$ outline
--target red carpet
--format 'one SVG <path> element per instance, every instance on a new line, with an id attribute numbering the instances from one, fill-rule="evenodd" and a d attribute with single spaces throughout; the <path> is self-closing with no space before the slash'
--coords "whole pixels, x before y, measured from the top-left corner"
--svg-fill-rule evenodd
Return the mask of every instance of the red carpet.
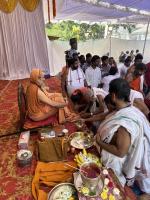
<path id="1" fill-rule="evenodd" d="M 8 80 L 1 80 L 0 83 L 0 94 L 1 92 L 7 85 L 10 81 Z"/>
<path id="2" fill-rule="evenodd" d="M 31 191 L 31 185 L 36 165 L 36 157 L 35 153 L 36 141 L 38 136 L 35 134 L 30 137 L 30 149 L 33 153 L 33 158 L 31 167 L 27 167 L 21 168 L 17 166 L 16 155 L 18 148 L 17 149 L 18 140 L 18 136 L 13 136 L 2 138 L 0 140 L 0 192 L 0 200 L 33 200 L 33 199 Z M 126 200 L 135 200 L 135 197 L 129 188 L 128 188 L 126 195 Z M 76 129 L 74 125 L 70 123 L 69 122 L 66 126 L 70 133 L 74 132 Z"/>
<path id="3" fill-rule="evenodd" d="M 0 140 L 0 189 L 0 200 L 31 200 L 33 199 L 31 193 L 31 183 L 35 168 L 36 164 L 35 154 L 33 158 L 32 165 L 29 167 L 19 168 L 17 165 L 16 157 L 17 149 L 18 139 L 17 135 L 15 138 L 14 135 L 12 139 L 12 137 L 2 138 Z M 35 148 L 35 146 L 36 136 L 32 136 L 30 140 L 30 148 L 33 152 Z"/>
<path id="4" fill-rule="evenodd" d="M 25 88 L 26 88 L 27 84 L 28 86 L 29 80 L 25 79 L 26 80 L 7 81 L 0 81 L 0 91 L 1 95 L 0 96 L 0 136 L 6 135 L 17 132 L 19 116 L 18 106 L 17 95 L 17 90 L 19 81 L 21 81 Z M 46 80 L 46 81 L 49 86 L 51 91 L 59 92 L 61 91 L 60 86 L 60 82 L 57 78 L 53 77 L 51 78 Z M 3 90 L 4 87 L 4 92 Z"/>
<path id="5" fill-rule="evenodd" d="M 36 157 L 35 153 L 36 141 L 38 137 L 36 133 L 30 137 L 30 150 L 34 153 L 33 155 L 32 166 L 28 167 L 21 168 L 17 166 L 16 155 L 18 148 L 17 149 L 18 141 L 18 136 L 13 136 L 2 138 L 0 140 L 0 200 L 33 200 L 31 190 L 31 185 L 36 165 Z M 76 131 L 74 124 L 68 123 L 66 126 L 70 133 Z"/>

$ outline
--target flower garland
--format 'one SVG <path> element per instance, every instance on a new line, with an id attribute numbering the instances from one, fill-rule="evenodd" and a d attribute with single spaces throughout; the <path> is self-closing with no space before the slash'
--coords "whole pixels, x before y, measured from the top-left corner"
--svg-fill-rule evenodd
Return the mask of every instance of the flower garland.
<path id="1" fill-rule="evenodd" d="M 16 0 L 0 0 L 0 10 L 6 13 L 10 13 L 11 12 L 15 9 L 16 6 L 18 1 Z"/>
<path id="2" fill-rule="evenodd" d="M 18 2 L 21 4 L 24 9 L 31 12 L 35 10 L 39 4 L 40 0 L 0 0 L 0 10 L 3 12 L 7 13 L 11 13 L 16 7 Z"/>
<path id="3" fill-rule="evenodd" d="M 39 4 L 40 0 L 19 0 L 20 3 L 24 9 L 31 12 L 35 10 Z"/>

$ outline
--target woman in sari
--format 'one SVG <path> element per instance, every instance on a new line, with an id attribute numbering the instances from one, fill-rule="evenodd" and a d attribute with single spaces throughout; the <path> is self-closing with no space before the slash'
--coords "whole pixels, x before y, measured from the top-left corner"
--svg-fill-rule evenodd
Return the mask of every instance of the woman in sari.
<path id="1" fill-rule="evenodd" d="M 44 79 L 44 73 L 39 69 L 33 69 L 30 75 L 30 84 L 27 89 L 26 95 L 27 99 L 27 113 L 29 117 L 30 118 L 34 121 L 39 121 L 47 119 L 49 117 L 54 115 L 58 113 L 59 115 L 59 123 L 64 123 L 65 121 L 69 121 L 76 120 L 77 118 L 76 114 L 70 112 L 67 106 L 68 104 L 63 98 L 61 93 L 50 93 L 46 90 L 49 89 L 45 86 Z"/>

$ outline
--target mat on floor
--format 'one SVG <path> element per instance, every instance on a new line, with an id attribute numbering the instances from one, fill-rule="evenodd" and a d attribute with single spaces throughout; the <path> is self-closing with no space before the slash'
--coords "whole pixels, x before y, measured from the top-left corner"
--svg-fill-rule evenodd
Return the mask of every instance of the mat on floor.
<path id="1" fill-rule="evenodd" d="M 25 88 L 26 88 L 29 82 L 28 78 L 24 80 L 22 80 L 4 81 L 0 81 L 0 123 L 0 136 L 4 136 L 9 134 L 17 132 L 18 128 L 19 117 L 18 102 L 18 98 L 17 93 L 18 85 L 19 81 L 22 81 L 21 82 Z M 46 80 L 46 82 L 50 88 L 50 91 L 61 92 L 60 80 L 59 79 L 55 77 L 51 77 L 51 78 Z"/>

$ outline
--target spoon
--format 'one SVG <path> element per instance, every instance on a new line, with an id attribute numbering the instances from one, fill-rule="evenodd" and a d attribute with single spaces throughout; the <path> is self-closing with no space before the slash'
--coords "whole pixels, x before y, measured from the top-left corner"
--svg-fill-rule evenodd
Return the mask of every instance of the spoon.
<path id="1" fill-rule="evenodd" d="M 83 170 L 77 168 L 69 164 L 65 163 L 65 165 L 75 169 L 79 171 L 80 173 L 80 171 L 86 173 L 87 175 L 87 172 Z"/>

